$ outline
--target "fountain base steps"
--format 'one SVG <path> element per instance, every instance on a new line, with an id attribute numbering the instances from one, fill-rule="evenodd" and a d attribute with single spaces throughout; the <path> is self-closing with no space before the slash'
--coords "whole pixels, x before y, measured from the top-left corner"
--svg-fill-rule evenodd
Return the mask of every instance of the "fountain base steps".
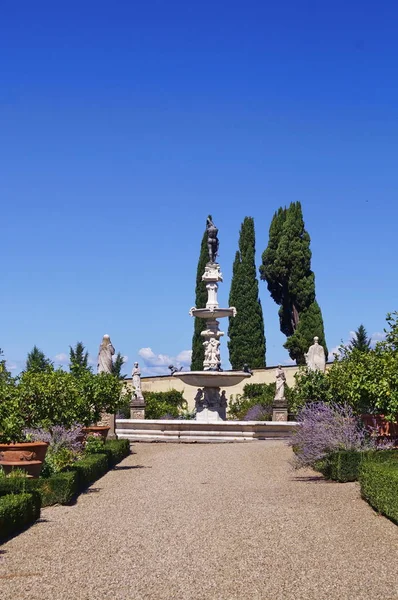
<path id="1" fill-rule="evenodd" d="M 118 437 L 128 439 L 133 442 L 166 442 L 185 443 L 238 442 L 245 442 L 272 439 L 289 439 L 293 431 L 297 426 L 297 422 L 247 421 L 229 421 L 201 422 L 193 420 L 162 420 L 116 419 L 116 433 Z"/>

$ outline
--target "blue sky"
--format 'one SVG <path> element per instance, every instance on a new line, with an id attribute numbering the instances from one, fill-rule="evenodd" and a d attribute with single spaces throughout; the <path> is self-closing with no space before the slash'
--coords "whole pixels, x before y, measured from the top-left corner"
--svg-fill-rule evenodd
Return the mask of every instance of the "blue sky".
<path id="1" fill-rule="evenodd" d="M 17 3 L 7 0 L 0 8 L 0 173 L 2 273 L 0 303 L 0 346 L 17 373 L 34 343 L 61 364 L 70 344 L 82 339 L 94 359 L 103 333 L 109 333 L 117 350 L 128 356 L 127 372 L 138 359 L 147 372 L 164 372 L 171 358 L 186 362 L 194 324 L 187 313 L 193 304 L 196 266 L 205 219 L 210 211 L 220 231 L 220 260 L 224 277 L 219 299 L 227 305 L 232 265 L 241 223 L 246 214 L 255 218 L 258 261 L 267 244 L 269 224 L 276 208 L 296 200 L 302 201 L 306 225 L 311 237 L 317 296 L 323 312 L 329 349 L 335 346 L 363 321 L 369 333 L 382 333 L 386 313 L 398 308 L 397 256 L 398 42 L 396 31 L 398 4 L 389 0 L 382 3 L 359 1 L 263 3 L 259 1 L 145 2 L 73 1 L 60 3 L 22 0 Z M 267 364 L 288 360 L 279 328 L 277 310 L 264 283 L 260 282 L 267 341 Z M 225 366 L 227 355 L 225 340 L 222 349 Z"/>

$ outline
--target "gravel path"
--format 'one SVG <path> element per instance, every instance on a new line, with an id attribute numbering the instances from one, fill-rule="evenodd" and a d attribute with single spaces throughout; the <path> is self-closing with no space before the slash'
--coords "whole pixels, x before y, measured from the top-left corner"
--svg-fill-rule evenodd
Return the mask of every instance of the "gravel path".
<path id="1" fill-rule="evenodd" d="M 71 507 L 49 507 L 42 511 L 42 520 L 1 547 L 0 574 L 0 596 L 2 600 L 142 600 L 203 600 L 207 599 L 322 600 L 398 600 L 398 528 L 386 519 L 377 515 L 360 497 L 358 485 L 328 483 L 311 471 L 295 473 L 288 464 L 292 452 L 281 441 L 240 444 L 147 444 L 135 445 L 134 454 L 100 480 Z"/>

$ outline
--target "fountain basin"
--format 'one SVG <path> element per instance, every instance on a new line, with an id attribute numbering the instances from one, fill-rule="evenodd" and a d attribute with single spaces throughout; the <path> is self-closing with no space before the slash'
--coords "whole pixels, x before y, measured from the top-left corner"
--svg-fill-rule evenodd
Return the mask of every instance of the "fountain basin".
<path id="1" fill-rule="evenodd" d="M 190 311 L 191 316 L 203 319 L 211 320 L 226 317 L 234 317 L 236 314 L 236 309 L 232 307 L 230 308 L 217 308 L 213 309 L 207 308 L 192 308 Z"/>
<path id="2" fill-rule="evenodd" d="M 186 372 L 177 372 L 172 376 L 179 378 L 186 384 L 200 388 L 206 387 L 213 388 L 222 388 L 236 385 L 245 379 L 251 377 L 250 373 L 235 371 L 226 372 L 214 371 L 190 371 Z"/>

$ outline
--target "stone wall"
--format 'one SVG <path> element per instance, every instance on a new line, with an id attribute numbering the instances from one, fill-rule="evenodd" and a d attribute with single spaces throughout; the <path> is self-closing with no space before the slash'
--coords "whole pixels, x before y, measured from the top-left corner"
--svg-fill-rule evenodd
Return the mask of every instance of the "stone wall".
<path id="1" fill-rule="evenodd" d="M 145 397 L 145 392 L 164 392 L 173 389 L 183 392 L 184 398 L 188 401 L 189 410 L 193 410 L 194 406 L 194 398 L 198 389 L 193 386 L 188 386 L 176 377 L 167 376 L 142 377 L 141 384 L 142 391 Z M 263 369 L 254 370 L 251 378 L 245 380 L 239 384 L 226 389 L 227 397 L 235 396 L 243 393 L 243 387 L 248 383 L 264 383 L 269 384 L 275 382 L 275 376 L 276 366 Z M 294 375 L 299 370 L 296 365 L 282 367 L 285 372 L 288 386 L 293 387 L 295 383 Z M 131 388 L 131 378 L 125 380 L 127 386 Z"/>

